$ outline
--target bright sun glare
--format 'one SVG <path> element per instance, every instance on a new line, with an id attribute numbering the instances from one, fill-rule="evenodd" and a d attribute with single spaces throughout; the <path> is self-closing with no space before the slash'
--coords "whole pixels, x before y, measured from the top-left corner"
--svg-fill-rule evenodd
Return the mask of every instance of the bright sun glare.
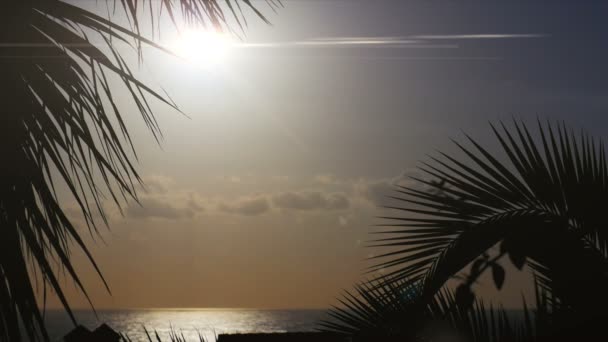
<path id="1" fill-rule="evenodd" d="M 227 56 L 232 44 L 230 37 L 226 34 L 214 31 L 210 31 L 201 29 L 191 29 L 181 32 L 176 41 L 173 49 L 176 54 L 189 62 L 202 67 L 208 67 L 223 62 Z"/>

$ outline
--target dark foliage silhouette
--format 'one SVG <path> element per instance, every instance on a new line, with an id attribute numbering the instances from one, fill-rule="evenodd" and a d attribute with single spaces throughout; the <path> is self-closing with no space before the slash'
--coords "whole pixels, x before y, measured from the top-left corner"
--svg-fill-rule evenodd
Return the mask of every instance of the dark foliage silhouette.
<path id="1" fill-rule="evenodd" d="M 438 294 L 445 290 L 445 283 L 469 266 L 469 271 L 452 295 L 460 308 L 476 307 L 472 286 L 484 272 L 491 271 L 495 286 L 500 288 L 507 283 L 508 277 L 501 263 L 507 259 L 518 269 L 528 266 L 536 278 L 538 314 L 533 330 L 537 336 L 582 336 L 595 337 L 605 335 L 601 322 L 606 321 L 604 309 L 608 303 L 605 289 L 608 284 L 607 251 L 607 228 L 603 210 L 608 204 L 608 172 L 603 144 L 584 133 L 577 136 L 563 124 L 538 124 L 538 134 L 535 139 L 525 124 L 514 122 L 512 129 L 501 123 L 499 128 L 491 127 L 504 153 L 503 161 L 467 135 L 471 148 L 455 142 L 465 158 L 443 153 L 420 166 L 421 171 L 437 182 L 414 177 L 416 182 L 427 187 L 424 191 L 415 186 L 400 186 L 394 199 L 401 204 L 388 208 L 405 214 L 386 217 L 391 222 L 375 234 L 388 236 L 374 241 L 374 246 L 391 250 L 375 258 L 379 260 L 370 271 L 388 270 L 381 282 L 386 283 L 406 281 L 419 289 L 419 301 L 428 306 L 435 301 Z"/>
<path id="2" fill-rule="evenodd" d="M 257 16 L 266 20 L 249 0 L 175 0 L 147 1 L 127 0 L 107 1 L 108 17 L 103 17 L 73 4 L 57 0 L 4 1 L 0 13 L 1 36 L 0 41 L 0 90 L 3 95 L 2 112 L 0 116 L 0 253 L 0 340 L 19 341 L 23 338 L 19 325 L 23 326 L 30 340 L 48 340 L 35 294 L 37 285 L 55 292 L 70 316 L 74 319 L 58 278 L 59 273 L 65 273 L 86 296 L 86 292 L 69 257 L 73 245 L 84 251 L 102 279 L 101 273 L 80 236 L 60 205 L 55 192 L 56 184 L 63 183 L 78 203 L 91 233 L 96 234 L 97 227 L 93 218 L 97 213 L 106 221 L 101 199 L 107 197 L 120 207 L 122 199 L 136 198 L 136 185 L 141 182 L 133 162 L 136 157 L 128 130 L 123 119 L 125 115 L 115 101 L 115 92 L 128 93 L 154 137 L 158 140 L 160 131 L 148 101 L 160 101 L 173 108 L 177 107 L 167 96 L 156 91 L 136 78 L 122 55 L 125 45 L 137 50 L 141 58 L 142 45 L 163 48 L 140 33 L 143 16 L 151 22 L 153 32 L 161 15 L 168 15 L 174 23 L 181 18 L 190 24 L 211 26 L 224 31 L 229 21 L 242 26 L 246 24 L 243 11 L 252 11 Z M 124 27 L 112 20 L 116 15 L 128 20 Z M 117 88 L 111 79 L 122 80 L 123 89 Z M 270 6 L 277 6 L 275 2 L 269 1 Z"/>
<path id="3" fill-rule="evenodd" d="M 518 321 L 509 316 L 508 311 L 502 308 L 488 307 L 480 299 L 474 299 L 470 306 L 466 307 L 459 304 L 454 291 L 444 288 L 429 300 L 425 300 L 422 294 L 423 289 L 420 283 L 403 280 L 393 281 L 383 278 L 356 285 L 355 293 L 345 292 L 339 306 L 334 307 L 327 313 L 331 317 L 321 322 L 322 330 L 340 333 L 352 336 L 354 341 L 430 341 L 449 336 L 451 340 L 458 338 L 468 341 L 532 341 L 538 325 L 536 321 L 538 316 L 526 307 L 524 320 Z M 547 303 L 537 303 L 538 311 L 547 312 Z"/>

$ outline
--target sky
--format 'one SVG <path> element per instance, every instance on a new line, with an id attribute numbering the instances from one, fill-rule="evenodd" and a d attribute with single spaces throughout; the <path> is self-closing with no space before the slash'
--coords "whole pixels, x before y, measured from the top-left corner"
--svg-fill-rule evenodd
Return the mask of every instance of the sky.
<path id="1" fill-rule="evenodd" d="M 386 211 L 377 207 L 387 202 L 393 186 L 417 174 L 416 166 L 438 150 L 455 151 L 451 138 L 462 139 L 464 131 L 497 150 L 488 123 L 517 118 L 534 124 L 535 120 L 560 120 L 601 137 L 607 132 L 608 86 L 608 33 L 603 27 L 608 5 L 602 2 L 522 1 L 452 2 L 410 1 L 288 1 L 275 13 L 258 3 L 273 25 L 267 25 L 250 17 L 250 26 L 238 47 L 231 48 L 219 62 L 204 67 L 152 49 L 144 50 L 144 64 L 136 69 L 139 76 L 152 85 L 167 91 L 186 116 L 157 103 L 153 105 L 164 136 L 158 145 L 138 117 L 127 117 L 139 158 L 138 169 L 147 187 L 140 192 L 141 206 L 133 202 L 126 203 L 122 214 L 108 203 L 110 227 L 86 239 L 112 290 L 109 295 L 84 257 L 76 252 L 75 260 L 93 304 L 99 308 L 216 307 L 274 308 L 324 308 L 336 303 L 336 297 L 366 276 L 367 258 L 381 252 L 365 246 L 373 226 Z M 521 295 L 529 286 L 529 276 L 509 269 L 505 289 L 498 293 L 487 278 L 477 286 L 480 293 L 505 303 L 521 303 Z M 73 306 L 85 308 L 89 305 L 70 282 L 66 288 Z M 66 198 L 64 205 L 86 235 L 74 205 Z M 161 38 L 169 46 L 175 37 L 169 33 Z M 126 92 L 119 105 L 130 107 Z M 48 306 L 60 306 L 55 298 L 51 298 Z"/>

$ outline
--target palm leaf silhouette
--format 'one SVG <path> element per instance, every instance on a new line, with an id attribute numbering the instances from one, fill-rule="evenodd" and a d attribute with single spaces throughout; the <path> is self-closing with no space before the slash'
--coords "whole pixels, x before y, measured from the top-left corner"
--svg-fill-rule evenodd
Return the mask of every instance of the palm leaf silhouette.
<path id="1" fill-rule="evenodd" d="M 121 12 L 129 22 L 129 26 L 121 26 L 114 21 L 72 4 L 57 0 L 33 0 L 4 3 L 0 20 L 2 35 L 0 39 L 0 90 L 3 95 L 0 142 L 1 167 L 0 172 L 0 340 L 20 341 L 22 337 L 21 324 L 30 340 L 48 339 L 34 289 L 39 283 L 55 292 L 72 319 L 73 315 L 61 287 L 57 272 L 64 272 L 86 296 L 86 292 L 70 259 L 73 244 L 85 253 L 107 287 L 99 269 L 80 236 L 60 205 L 55 190 L 56 183 L 63 183 L 77 202 L 91 232 L 97 232 L 94 214 L 99 213 L 103 221 L 107 223 L 102 201 L 107 196 L 119 207 L 126 198 L 136 198 L 136 186 L 141 180 L 132 161 L 136 156 L 122 111 L 115 100 L 115 93 L 122 91 L 130 96 L 155 139 L 159 139 L 161 133 L 150 106 L 151 98 L 160 101 L 173 108 L 178 108 L 167 96 L 151 88 L 136 78 L 123 57 L 117 43 L 132 47 L 141 54 L 143 44 L 162 49 L 160 45 L 140 33 L 141 13 L 149 13 L 153 29 L 161 14 L 169 16 L 174 23 L 182 16 L 190 24 L 213 26 L 220 30 L 229 29 L 226 24 L 230 19 L 242 26 L 245 22 L 242 10 L 248 8 L 265 21 L 267 20 L 249 0 L 173 0 L 151 1 L 124 0 L 107 2 L 109 12 Z M 110 78 L 120 79 L 124 88 L 118 90 Z M 270 6 L 277 6 L 277 2 L 269 1 Z"/>
<path id="2" fill-rule="evenodd" d="M 431 298 L 443 287 L 446 281 L 498 244 L 500 248 L 500 256 L 506 255 L 516 267 L 521 268 L 526 264 L 530 265 L 541 286 L 564 307 L 574 311 L 581 320 L 594 321 L 605 316 L 599 308 L 608 303 L 608 298 L 605 292 L 608 278 L 606 238 L 608 233 L 603 210 L 608 204 L 608 174 L 603 144 L 584 133 L 577 136 L 563 124 L 551 125 L 538 123 L 538 136 L 534 138 L 525 124 L 515 121 L 511 129 L 501 123 L 499 127 L 491 127 L 505 155 L 504 162 L 467 135 L 471 148 L 455 142 L 467 160 L 462 160 L 443 152 L 420 168 L 428 176 L 439 179 L 447 185 L 436 191 L 426 191 L 413 187 L 399 187 L 394 198 L 403 204 L 389 207 L 405 214 L 386 217 L 391 223 L 377 233 L 391 236 L 375 240 L 375 246 L 397 249 L 378 256 L 379 261 L 370 270 L 391 269 L 387 276 L 392 281 L 405 279 L 422 283 L 424 297 Z M 439 183 L 415 178 L 419 182 L 433 189 Z M 502 279 L 498 278 L 497 285 L 502 285 Z"/>
<path id="3" fill-rule="evenodd" d="M 327 312 L 331 318 L 321 322 L 323 330 L 370 338 L 381 336 L 385 338 L 394 337 L 414 336 L 419 333 L 418 329 L 412 329 L 412 327 L 418 327 L 429 319 L 427 312 L 418 306 L 425 304 L 419 301 L 421 288 L 416 283 L 412 283 L 405 280 L 393 281 L 385 281 L 388 279 L 379 279 L 361 283 L 355 286 L 355 293 L 346 291 L 340 301 L 341 306 L 335 306 Z"/>
<path id="4" fill-rule="evenodd" d="M 529 309 L 525 309 L 526 318 L 519 321 L 510 316 L 505 309 L 486 306 L 481 300 L 475 300 L 470 307 L 466 308 L 459 305 L 454 292 L 444 288 L 429 300 L 424 300 L 423 293 L 424 289 L 419 282 L 413 282 L 405 280 L 393 281 L 381 278 L 357 285 L 354 292 L 345 291 L 340 302 L 341 306 L 336 306 L 328 311 L 329 318 L 321 322 L 321 330 L 340 333 L 351 336 L 354 341 L 429 341 L 448 336 L 451 340 L 459 336 L 469 341 L 511 341 L 533 341 L 538 325 L 536 317 Z M 536 305 L 542 309 L 548 306 Z M 547 309 L 541 312 L 551 311 Z"/>

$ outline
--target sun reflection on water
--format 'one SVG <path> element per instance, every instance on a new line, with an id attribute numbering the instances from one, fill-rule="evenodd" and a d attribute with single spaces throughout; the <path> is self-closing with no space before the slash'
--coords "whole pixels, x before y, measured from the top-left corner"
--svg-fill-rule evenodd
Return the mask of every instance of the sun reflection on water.
<path id="1" fill-rule="evenodd" d="M 225 333 L 270 332 L 312 331 L 317 327 L 316 323 L 325 316 L 323 310 L 270 310 L 236 309 L 151 309 L 149 310 L 125 310 L 117 311 L 111 310 L 98 312 L 99 320 L 89 311 L 77 311 L 77 317 L 80 323 L 90 328 L 94 328 L 102 322 L 108 323 L 112 328 L 126 335 L 133 341 L 148 341 L 143 328 L 144 326 L 151 332 L 156 330 L 162 338 L 167 338 L 172 327 L 184 335 L 188 341 L 198 341 L 199 332 L 209 341 L 215 341 L 215 335 Z M 53 340 L 59 340 L 72 328 L 64 313 L 60 311 L 50 311 L 47 316 L 48 326 Z"/>

